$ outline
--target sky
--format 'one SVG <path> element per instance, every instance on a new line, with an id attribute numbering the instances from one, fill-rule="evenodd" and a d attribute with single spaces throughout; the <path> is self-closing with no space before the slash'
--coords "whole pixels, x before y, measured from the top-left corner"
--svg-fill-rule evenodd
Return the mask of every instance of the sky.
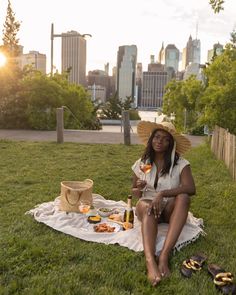
<path id="1" fill-rule="evenodd" d="M 47 55 L 47 70 L 50 71 L 50 39 L 51 23 L 54 23 L 54 33 L 59 34 L 69 31 L 74 30 L 82 34 L 88 33 L 93 36 L 87 38 L 87 70 L 104 69 L 104 63 L 110 62 L 110 75 L 112 67 L 116 65 L 118 46 L 137 44 L 138 52 L 137 61 L 143 63 L 143 70 L 147 70 L 147 66 L 150 60 L 150 55 L 155 55 L 156 60 L 163 41 L 165 46 L 173 43 L 182 52 L 191 33 L 193 38 L 198 37 L 201 41 L 201 63 L 205 62 L 207 58 L 207 50 L 211 49 L 214 43 L 220 42 L 223 46 L 229 41 L 231 32 L 236 28 L 236 0 L 226 0 L 223 11 L 215 15 L 207 0 L 82 0 L 11 0 L 12 7 L 16 18 L 21 24 L 18 36 L 20 40 L 20 44 L 24 46 L 24 53 L 34 50 Z M 54 65 L 60 72 L 61 38 L 54 38 Z M 2 31 L 6 16 L 7 0 L 0 0 L 0 44 L 2 44 Z"/>

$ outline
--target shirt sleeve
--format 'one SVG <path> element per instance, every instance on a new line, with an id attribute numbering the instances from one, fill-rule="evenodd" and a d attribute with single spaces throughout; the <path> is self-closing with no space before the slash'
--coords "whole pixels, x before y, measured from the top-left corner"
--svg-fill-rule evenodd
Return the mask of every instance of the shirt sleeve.
<path id="1" fill-rule="evenodd" d="M 138 178 L 140 177 L 140 164 L 141 158 L 139 159 L 133 164 L 131 168 L 132 168 L 133 171 Z"/>
<path id="2" fill-rule="evenodd" d="M 189 164 L 190 166 L 190 162 L 189 161 L 185 159 L 180 157 L 178 161 L 179 171 L 179 173 L 180 175 L 184 167 L 188 166 Z"/>

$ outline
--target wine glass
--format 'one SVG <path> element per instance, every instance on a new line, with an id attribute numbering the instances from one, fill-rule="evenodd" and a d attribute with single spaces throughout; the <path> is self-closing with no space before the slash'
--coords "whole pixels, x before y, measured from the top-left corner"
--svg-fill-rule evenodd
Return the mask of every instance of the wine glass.
<path id="1" fill-rule="evenodd" d="M 143 161 L 140 162 L 140 169 L 144 174 L 144 179 L 146 182 L 146 175 L 151 171 L 152 167 L 152 166 L 149 159 L 148 158 L 145 162 Z M 148 190 L 147 188 L 147 184 L 144 189 L 143 190 L 143 191 L 147 191 Z"/>
<path id="2" fill-rule="evenodd" d="M 81 213 L 85 214 L 89 212 L 91 206 L 91 202 L 87 200 L 82 200 L 80 201 L 79 202 L 79 206 L 78 206 L 80 213 Z"/>

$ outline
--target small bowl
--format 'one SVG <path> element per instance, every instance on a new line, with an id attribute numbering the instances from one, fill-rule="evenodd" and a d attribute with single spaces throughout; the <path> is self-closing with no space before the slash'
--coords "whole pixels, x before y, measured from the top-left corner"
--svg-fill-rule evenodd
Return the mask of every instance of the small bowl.
<path id="1" fill-rule="evenodd" d="M 109 217 L 112 213 L 113 215 L 114 209 L 106 207 L 101 207 L 100 209 L 99 207 L 97 211 L 100 216 L 105 217 Z"/>
<path id="2" fill-rule="evenodd" d="M 91 215 L 90 217 L 89 215 L 87 219 L 89 223 L 95 224 L 101 222 L 101 217 L 98 215 Z"/>

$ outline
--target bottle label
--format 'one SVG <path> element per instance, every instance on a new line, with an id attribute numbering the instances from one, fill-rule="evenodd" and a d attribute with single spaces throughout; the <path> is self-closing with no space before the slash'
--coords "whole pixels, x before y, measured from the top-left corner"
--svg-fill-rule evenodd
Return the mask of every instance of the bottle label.
<path id="1" fill-rule="evenodd" d="M 125 230 L 133 228 L 134 218 L 134 212 L 132 208 L 126 208 L 124 215 L 124 223 L 123 223 L 124 225 L 123 226 Z"/>

